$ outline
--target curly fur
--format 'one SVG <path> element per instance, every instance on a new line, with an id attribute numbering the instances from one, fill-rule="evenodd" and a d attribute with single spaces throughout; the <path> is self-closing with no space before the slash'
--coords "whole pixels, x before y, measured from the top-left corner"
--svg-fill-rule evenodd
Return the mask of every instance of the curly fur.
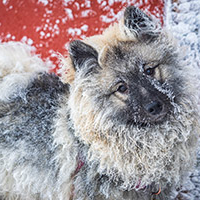
<path id="1" fill-rule="evenodd" d="M 0 70 L 1 74 L 0 115 L 0 198 L 7 200 L 34 200 L 76 199 L 80 200 L 93 199 L 104 200 L 138 199 L 142 200 L 153 199 L 174 199 L 173 193 L 182 183 L 195 162 L 196 147 L 199 134 L 199 117 L 197 107 L 197 93 L 199 75 L 194 66 L 188 65 L 180 55 L 180 50 L 168 33 L 152 21 L 152 19 L 135 7 L 128 7 L 125 12 L 124 19 L 110 27 L 101 35 L 88 38 L 84 41 L 72 41 L 69 47 L 69 58 L 63 60 L 62 81 L 55 75 L 46 73 L 45 64 L 36 56 L 31 54 L 31 50 L 25 45 L 17 43 L 0 43 Z M 164 104 L 163 114 L 156 117 L 148 113 L 145 106 L 158 100 Z M 119 92 L 118 87 L 126 82 L 128 92 Z M 145 74 L 148 67 L 155 68 L 155 72 L 152 76 Z M 154 195 L 160 187 L 162 192 L 158 195 Z"/>
<path id="2" fill-rule="evenodd" d="M 195 102 L 191 93 L 194 91 L 192 80 L 188 80 L 187 67 L 182 70 L 177 66 L 171 66 L 179 68 L 177 76 L 181 77 L 183 80 L 187 80 L 187 87 L 184 82 L 184 91 L 181 84 L 177 90 L 181 93 L 178 102 L 174 102 L 174 90 L 166 89 L 164 84 L 161 86 L 156 83 L 151 83 L 161 92 L 168 96 L 173 107 L 173 115 L 165 122 L 154 127 L 150 125 L 144 128 L 140 128 L 134 125 L 125 125 L 118 121 L 118 104 L 113 104 L 109 101 L 105 102 L 101 102 L 105 87 L 111 84 L 113 74 L 104 71 L 99 74 L 86 77 L 80 72 L 71 86 L 71 94 L 69 98 L 70 113 L 76 130 L 75 135 L 90 146 L 86 158 L 88 164 L 90 177 L 82 183 L 78 176 L 75 185 L 81 185 L 83 191 L 95 191 L 91 196 L 103 193 L 107 197 L 112 198 L 113 193 L 113 184 L 123 191 L 139 190 L 152 183 L 159 184 L 163 190 L 167 187 L 178 187 L 181 182 L 184 175 L 194 163 L 195 157 L 196 142 L 198 138 L 198 113 L 192 102 Z M 100 177 L 95 177 L 96 172 L 107 175 L 110 178 L 104 182 L 101 186 L 97 185 L 90 189 L 91 185 Z M 167 196 L 160 197 L 162 199 L 169 198 L 170 191 L 167 191 Z M 118 197 L 113 197 L 115 199 L 120 199 L 124 197 L 120 193 Z M 99 85 L 101 77 L 106 82 Z M 78 186 L 77 196 L 82 196 L 79 191 L 80 189 Z M 119 70 L 123 71 L 122 65 Z M 113 71 L 117 68 L 115 64 Z M 123 117 L 127 118 L 124 113 Z M 104 70 L 108 71 L 108 67 Z"/>
<path id="3" fill-rule="evenodd" d="M 0 86 L 1 89 L 0 100 L 8 100 L 10 95 L 14 93 L 19 93 L 21 89 L 26 87 L 31 80 L 31 77 L 33 77 L 33 74 L 42 71 L 47 71 L 48 69 L 47 64 L 42 61 L 37 55 L 34 55 L 35 50 L 34 48 L 24 44 L 22 44 L 18 42 L 10 42 L 6 43 L 0 44 Z"/>

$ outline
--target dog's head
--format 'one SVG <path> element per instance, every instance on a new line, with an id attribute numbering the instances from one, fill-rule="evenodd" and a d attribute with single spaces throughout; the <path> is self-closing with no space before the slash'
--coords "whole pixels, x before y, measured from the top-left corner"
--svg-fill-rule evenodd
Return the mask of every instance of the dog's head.
<path id="1" fill-rule="evenodd" d="M 194 128 L 194 114 L 192 108 L 192 101 L 187 93 L 187 74 L 182 64 L 179 59 L 177 48 L 171 38 L 149 17 L 137 8 L 132 6 L 127 8 L 125 12 L 122 27 L 120 29 L 122 38 L 116 36 L 116 40 L 112 37 L 112 44 L 109 38 L 107 44 L 103 34 L 98 42 L 104 41 L 104 45 L 99 51 L 87 43 L 80 41 L 72 41 L 69 47 L 70 58 L 74 71 L 74 76 L 71 85 L 69 104 L 71 111 L 71 117 L 75 127 L 76 134 L 83 142 L 89 146 L 90 161 L 99 163 L 99 172 L 105 173 L 117 179 L 120 177 L 123 181 L 122 187 L 127 188 L 133 187 L 133 183 L 137 186 L 139 181 L 141 186 L 161 181 L 160 179 L 170 181 L 177 178 L 183 163 L 188 164 L 190 159 L 183 152 L 190 141 L 190 133 Z M 182 152 L 179 153 L 180 148 Z"/>
<path id="2" fill-rule="evenodd" d="M 72 90 L 76 95 L 79 94 L 78 105 L 72 110 L 76 110 L 81 106 L 82 98 L 88 98 L 87 103 L 90 109 L 93 108 L 95 115 L 94 120 L 97 116 L 97 110 L 102 116 L 98 119 L 98 123 L 104 119 L 103 124 L 111 120 L 120 125 L 142 127 L 159 124 L 167 120 L 168 115 L 174 114 L 175 97 L 179 97 L 181 93 L 181 81 L 180 74 L 176 72 L 180 69 L 176 48 L 164 32 L 161 31 L 152 20 L 152 19 L 135 7 L 131 6 L 126 9 L 124 17 L 123 31 L 127 38 L 127 40 L 117 38 L 112 44 L 109 43 L 102 48 L 102 50 L 98 51 L 90 45 L 78 40 L 71 42 L 69 49 L 71 60 L 75 71 L 73 87 L 77 89 L 80 85 L 81 91 Z M 80 114 L 87 114 L 87 110 L 80 109 Z M 82 109 L 87 108 L 84 105 Z"/>

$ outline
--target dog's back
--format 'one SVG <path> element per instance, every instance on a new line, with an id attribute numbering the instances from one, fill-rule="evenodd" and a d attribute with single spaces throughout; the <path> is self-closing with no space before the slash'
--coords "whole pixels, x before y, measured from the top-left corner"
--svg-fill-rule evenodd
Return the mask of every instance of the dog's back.
<path id="1" fill-rule="evenodd" d="M 69 89 L 68 84 L 63 84 L 55 74 L 50 74 L 46 72 L 45 65 L 41 59 L 35 55 L 31 55 L 31 50 L 28 46 L 18 43 L 4 43 L 0 45 L 0 70 L 1 74 L 0 81 L 1 90 L 0 97 L 0 194 L 6 199 L 35 199 L 40 198 L 45 199 L 49 199 L 53 198 L 54 191 L 59 191 L 59 195 L 55 194 L 56 198 L 59 196 L 69 196 L 66 191 L 65 195 L 59 190 L 69 177 L 64 180 L 60 177 L 61 167 L 66 171 L 66 167 L 70 172 L 70 166 L 74 172 L 74 163 L 69 161 L 69 167 L 61 165 L 65 156 L 62 156 L 62 150 L 68 148 L 67 143 L 65 148 L 61 145 L 68 140 L 69 135 L 66 134 L 65 140 L 59 135 L 61 131 L 59 129 L 66 129 L 64 132 L 68 131 L 64 125 L 68 117 L 66 111 L 62 116 L 62 106 L 68 97 Z M 59 189 L 55 186 L 61 184 Z M 76 156 L 73 158 L 76 163 Z M 70 137 L 69 141 L 74 141 Z M 73 151 L 70 145 L 69 143 L 69 148 Z M 70 184 L 69 180 L 66 184 Z"/>

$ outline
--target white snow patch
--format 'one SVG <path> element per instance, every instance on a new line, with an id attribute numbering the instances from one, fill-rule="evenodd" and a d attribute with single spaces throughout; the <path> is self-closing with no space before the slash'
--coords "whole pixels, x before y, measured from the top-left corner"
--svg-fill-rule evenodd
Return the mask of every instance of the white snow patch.
<path id="1" fill-rule="evenodd" d="M 69 27 L 68 32 L 73 38 L 75 35 L 80 36 L 81 34 L 81 29 L 77 28 L 70 28 Z"/>
<path id="2" fill-rule="evenodd" d="M 38 3 L 42 3 L 44 6 L 48 5 L 49 1 L 48 3 L 48 0 L 38 0 Z"/>
<path id="3" fill-rule="evenodd" d="M 10 33 L 6 35 L 6 38 L 10 38 L 11 36 L 11 34 Z"/>
<path id="4" fill-rule="evenodd" d="M 187 53 L 184 58 L 188 60 L 188 65 L 195 68 L 198 76 L 200 69 L 200 30 L 200 0 L 178 0 L 178 4 L 176 3 L 171 4 L 171 1 L 167 1 L 166 13 L 167 13 L 166 17 L 166 21 L 165 25 L 169 28 L 169 26 L 174 36 L 178 39 L 181 46 L 187 46 Z M 183 194 L 180 192 L 183 196 L 183 199 L 194 200 L 200 200 L 200 143 L 199 143 L 196 168 L 190 176 L 188 181 L 183 183 L 183 191 L 185 190 L 189 192 Z M 200 93 L 196 94 L 200 96 Z M 200 83 L 195 83 L 198 85 Z"/>
<path id="5" fill-rule="evenodd" d="M 67 49 L 69 48 L 69 42 L 68 42 L 64 44 L 64 48 Z"/>
<path id="6" fill-rule="evenodd" d="M 33 40 L 29 38 L 27 41 L 28 46 L 29 45 L 32 45 L 33 44 Z"/>
<path id="7" fill-rule="evenodd" d="M 27 37 L 28 36 L 23 36 L 21 40 L 21 42 L 28 44 L 30 47 L 33 43 L 33 40 L 32 39 Z"/>
<path id="8" fill-rule="evenodd" d="M 41 27 L 36 27 L 36 32 L 40 31 L 41 29 Z"/>
<path id="9" fill-rule="evenodd" d="M 86 0 L 85 2 L 85 6 L 86 8 L 90 8 L 91 6 L 91 0 Z"/>
<path id="10" fill-rule="evenodd" d="M 47 33 L 46 36 L 48 38 L 52 35 L 49 33 Z"/>
<path id="11" fill-rule="evenodd" d="M 58 19 L 55 21 L 58 25 L 60 22 L 60 20 Z"/>
<path id="12" fill-rule="evenodd" d="M 60 31 L 58 29 L 56 32 L 55 30 L 55 34 L 59 35 Z"/>
<path id="13" fill-rule="evenodd" d="M 68 8 L 65 8 L 65 11 L 69 19 L 73 20 L 74 18 L 72 10 Z"/>
<path id="14" fill-rule="evenodd" d="M 58 25 L 56 23 L 54 26 L 54 29 L 59 29 Z"/>
<path id="15" fill-rule="evenodd" d="M 85 24 L 85 25 L 82 26 L 81 29 L 82 30 L 85 32 L 89 31 L 88 30 L 88 28 L 89 26 Z"/>
<path id="16" fill-rule="evenodd" d="M 73 2 L 75 1 L 73 0 L 64 0 L 63 2 L 64 6 L 68 6 L 68 3 Z"/>
<path id="17" fill-rule="evenodd" d="M 104 0 L 101 4 L 102 7 L 107 5 L 107 2 L 105 1 Z"/>
<path id="18" fill-rule="evenodd" d="M 8 0 L 2 0 L 2 2 L 5 6 L 8 2 Z"/>
<path id="19" fill-rule="evenodd" d="M 115 0 L 108 0 L 109 7 L 110 6 L 112 6 L 114 4 Z"/>
<path id="20" fill-rule="evenodd" d="M 103 1 L 104 0 L 97 0 L 97 1 L 100 5 Z"/>
<path id="21" fill-rule="evenodd" d="M 27 37 L 28 36 L 23 36 L 21 40 L 21 42 L 28 44 L 30 47 L 33 43 L 33 40 L 32 39 Z"/>
<path id="22" fill-rule="evenodd" d="M 87 17 L 96 15 L 96 12 L 90 9 L 86 10 L 81 12 L 81 17 Z"/>
<path id="23" fill-rule="evenodd" d="M 40 33 L 40 34 L 42 37 L 46 35 L 45 34 L 42 30 Z"/>
<path id="24" fill-rule="evenodd" d="M 110 9 L 110 13 L 109 13 L 106 15 L 101 15 L 100 18 L 102 22 L 110 23 L 114 21 L 119 20 L 123 14 L 124 11 L 122 10 L 120 11 L 116 14 L 115 14 L 113 9 Z"/>
<path id="25" fill-rule="evenodd" d="M 47 14 L 50 14 L 54 11 L 51 10 L 45 9 Z"/>

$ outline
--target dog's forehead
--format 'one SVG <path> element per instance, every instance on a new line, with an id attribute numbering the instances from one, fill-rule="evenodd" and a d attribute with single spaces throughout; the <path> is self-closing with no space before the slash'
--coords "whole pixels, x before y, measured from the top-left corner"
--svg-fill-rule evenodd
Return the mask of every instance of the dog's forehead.
<path id="1" fill-rule="evenodd" d="M 118 68 L 123 71 L 131 67 L 132 68 L 137 65 L 135 64 L 137 63 L 141 63 L 143 64 L 157 62 L 162 62 L 163 58 L 166 54 L 167 50 L 167 48 L 164 44 L 157 42 L 149 43 L 149 44 L 138 42 L 139 43 L 133 42 L 119 42 L 119 43 L 113 46 L 112 46 L 107 50 L 105 58 L 103 63 L 106 68 L 112 68 L 118 70 Z"/>

